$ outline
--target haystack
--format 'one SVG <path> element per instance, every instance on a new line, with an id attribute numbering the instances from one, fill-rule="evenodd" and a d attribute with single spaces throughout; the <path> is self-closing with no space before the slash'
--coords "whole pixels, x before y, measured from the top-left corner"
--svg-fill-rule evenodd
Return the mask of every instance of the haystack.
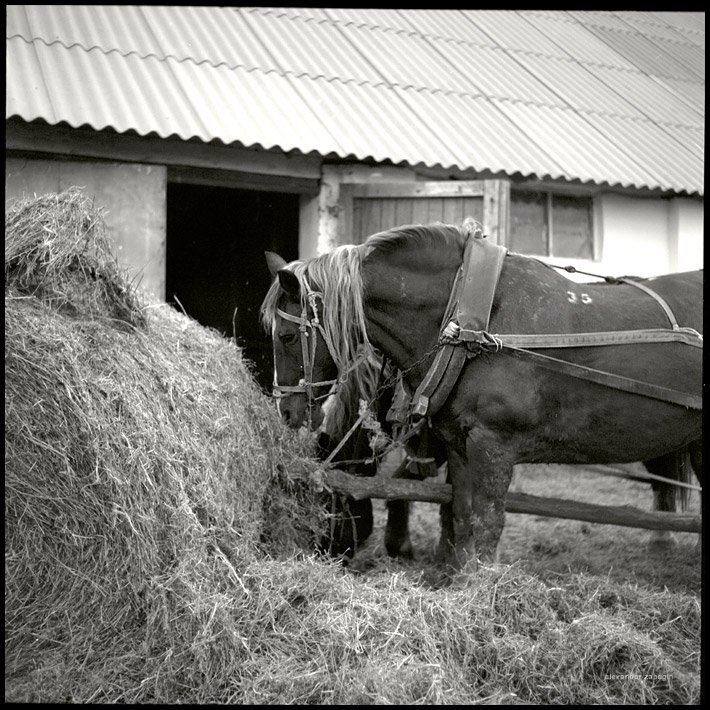
<path id="1" fill-rule="evenodd" d="M 5 274 L 5 397 L 6 683 L 16 680 L 30 683 L 34 669 L 91 667 L 92 658 L 107 664 L 137 664 L 170 649 L 184 653 L 215 624 L 216 598 L 243 593 L 239 570 L 256 559 L 309 550 L 320 519 L 315 490 L 291 481 L 280 471 L 308 464 L 309 445 L 283 429 L 270 399 L 259 390 L 237 345 L 165 305 L 148 301 L 125 278 L 111 252 L 101 210 L 76 188 L 17 203 L 6 213 Z"/>

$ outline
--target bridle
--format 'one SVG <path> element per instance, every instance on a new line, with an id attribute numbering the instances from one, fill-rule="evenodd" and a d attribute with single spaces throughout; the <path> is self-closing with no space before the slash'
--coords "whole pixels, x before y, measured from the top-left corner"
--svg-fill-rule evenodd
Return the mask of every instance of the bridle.
<path id="1" fill-rule="evenodd" d="M 276 366 L 274 366 L 274 376 L 273 389 L 276 396 L 281 396 L 285 393 L 307 393 L 309 405 L 316 400 L 328 397 L 331 393 L 316 398 L 313 392 L 314 387 L 333 386 L 338 382 L 339 378 L 314 382 L 313 373 L 317 343 L 317 332 L 320 332 L 332 358 L 336 362 L 333 345 L 330 338 L 319 319 L 316 301 L 319 297 L 322 303 L 322 293 L 311 289 L 310 285 L 304 280 L 306 292 L 306 298 L 300 316 L 295 316 L 281 309 L 276 308 L 276 314 L 282 318 L 291 322 L 297 323 L 299 327 L 304 377 L 300 379 L 298 385 L 280 385 L 277 380 Z M 309 304 L 313 315 L 309 319 L 308 310 Z"/>
<path id="2" fill-rule="evenodd" d="M 337 351 L 330 335 L 321 323 L 318 315 L 317 298 L 323 303 L 323 293 L 313 290 L 304 277 L 303 282 L 306 293 L 306 298 L 300 316 L 293 315 L 281 309 L 276 308 L 276 314 L 282 318 L 291 322 L 297 323 L 299 327 L 304 376 L 300 379 L 298 385 L 282 385 L 278 383 L 276 366 L 274 362 L 274 370 L 273 393 L 277 397 L 292 393 L 306 393 L 309 411 L 315 402 L 326 399 L 337 391 L 337 387 L 346 381 L 349 374 L 367 359 L 368 355 L 364 352 L 356 358 L 354 362 L 342 370 L 338 367 L 339 375 L 333 379 L 318 381 L 313 382 L 313 373 L 317 343 L 317 333 L 320 333 L 331 357 L 337 368 L 338 362 Z M 316 397 L 313 388 L 331 386 L 326 394 Z M 313 314 L 311 318 L 308 314 L 309 306 Z"/>

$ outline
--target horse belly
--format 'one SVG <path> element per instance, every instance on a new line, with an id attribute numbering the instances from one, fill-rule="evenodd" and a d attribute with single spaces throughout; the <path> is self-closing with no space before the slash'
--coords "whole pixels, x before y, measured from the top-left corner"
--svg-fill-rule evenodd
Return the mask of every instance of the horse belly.
<path id="1" fill-rule="evenodd" d="M 517 463 L 619 463 L 646 460 L 674 451 L 701 437 L 701 424 L 699 414 L 680 411 L 680 407 L 661 403 L 647 402 L 636 402 L 635 406 L 614 406 L 614 397 L 609 397 L 610 402 L 605 406 L 583 402 L 576 406 L 561 409 L 558 415 L 546 416 L 525 443 L 527 448 L 520 447 Z"/>
<path id="2" fill-rule="evenodd" d="M 618 463 L 645 460 L 679 448 L 701 436 L 701 416 L 699 412 L 555 373 L 535 369 L 527 364 L 506 360 L 506 367 L 490 362 L 469 372 L 457 389 L 450 409 L 458 426 L 478 448 L 490 455 L 501 456 L 511 463 Z"/>

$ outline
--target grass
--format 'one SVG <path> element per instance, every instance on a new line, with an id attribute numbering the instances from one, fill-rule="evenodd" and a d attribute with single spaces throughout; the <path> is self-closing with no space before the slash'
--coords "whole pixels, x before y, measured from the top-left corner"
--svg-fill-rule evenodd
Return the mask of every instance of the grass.
<path id="1" fill-rule="evenodd" d="M 122 277 L 108 249 L 100 214 L 79 190 L 15 204 L 6 215 L 5 342 L 5 702 L 316 704 L 656 704 L 700 702 L 700 647 L 699 554 L 687 563 L 684 577 L 645 555 L 644 532 L 519 515 L 507 518 L 503 564 L 485 566 L 465 583 L 444 588 L 432 584 L 431 551 L 439 531 L 434 507 L 417 503 L 413 520 L 415 562 L 389 561 L 382 548 L 383 503 L 376 502 L 377 528 L 349 569 L 313 554 L 314 533 L 324 520 L 316 487 L 289 479 L 289 468 L 319 470 L 308 439 L 281 426 L 272 401 L 261 393 L 236 345 L 162 304 L 149 302 Z M 626 482 L 579 476 L 574 495 L 598 497 L 641 495 Z M 540 469 L 523 475 L 525 490 L 550 496 L 571 486 L 563 474 Z M 676 557 L 691 555 L 693 541 L 680 539 Z"/>

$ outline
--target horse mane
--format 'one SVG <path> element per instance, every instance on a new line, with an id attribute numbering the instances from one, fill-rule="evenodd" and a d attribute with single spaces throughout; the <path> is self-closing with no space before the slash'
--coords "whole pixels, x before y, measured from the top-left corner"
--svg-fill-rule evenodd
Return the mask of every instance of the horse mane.
<path id="1" fill-rule="evenodd" d="M 345 373 L 359 358 L 375 362 L 377 358 L 366 332 L 362 293 L 363 289 L 360 264 L 361 248 L 354 245 L 343 245 L 325 254 L 307 259 L 292 262 L 286 266 L 298 279 L 301 295 L 301 308 L 308 306 L 307 291 L 314 291 L 320 294 L 323 308 L 319 315 L 322 326 L 333 346 L 333 354 L 338 372 Z M 281 291 L 277 278 L 270 288 L 261 306 L 261 323 L 267 331 L 272 333 Z M 370 389 L 368 368 L 358 366 L 347 374 L 348 379 L 353 379 L 361 398 L 369 401 L 368 393 Z"/>
<path id="2" fill-rule="evenodd" d="M 356 410 L 360 399 L 370 402 L 374 394 L 373 372 L 379 359 L 367 335 L 363 303 L 363 284 L 360 261 L 375 250 L 385 253 L 401 250 L 428 248 L 436 254 L 447 250 L 436 247 L 455 246 L 462 249 L 468 232 L 466 222 L 461 228 L 441 223 L 426 225 L 406 225 L 371 235 L 362 245 L 342 245 L 327 253 L 311 258 L 293 261 L 286 266 L 298 279 L 301 295 L 301 308 L 308 306 L 307 293 L 314 290 L 322 296 L 321 323 L 333 346 L 335 361 L 339 374 L 347 372 L 347 381 L 357 394 L 348 391 L 340 398 L 344 411 L 354 406 Z M 261 322 L 266 332 L 273 333 L 278 304 L 282 293 L 278 279 L 275 279 L 266 295 L 261 307 Z M 353 370 L 347 371 L 359 359 L 364 359 L 364 363 Z"/>
<path id="3" fill-rule="evenodd" d="M 441 247 L 443 242 L 445 246 L 455 245 L 462 248 L 466 237 L 472 228 L 471 224 L 467 221 L 460 227 L 439 222 L 426 225 L 406 225 L 393 228 L 372 235 L 365 241 L 364 246 L 368 254 L 373 250 L 390 253 L 394 251 L 427 248 L 432 247 Z"/>

